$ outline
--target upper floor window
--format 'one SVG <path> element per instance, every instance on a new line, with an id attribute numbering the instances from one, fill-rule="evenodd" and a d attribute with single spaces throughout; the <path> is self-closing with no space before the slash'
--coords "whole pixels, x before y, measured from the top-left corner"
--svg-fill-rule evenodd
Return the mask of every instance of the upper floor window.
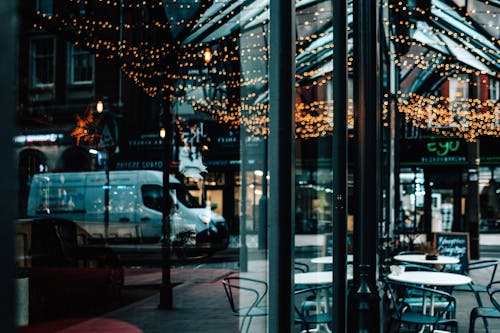
<path id="1" fill-rule="evenodd" d="M 492 79 L 490 79 L 489 84 L 489 100 L 495 101 L 499 101 L 500 99 L 500 81 Z"/>
<path id="2" fill-rule="evenodd" d="M 71 84 L 93 83 L 94 75 L 94 55 L 87 51 L 70 44 L 69 47 L 69 79 Z"/>
<path id="3" fill-rule="evenodd" d="M 54 84 L 55 76 L 54 70 L 55 64 L 54 65 L 55 57 L 55 43 L 54 38 L 51 37 L 35 38 L 31 40 L 31 64 L 32 68 L 31 75 L 31 82 L 33 87 L 45 86 Z"/>
<path id="4" fill-rule="evenodd" d="M 36 11 L 38 11 L 47 15 L 52 15 L 53 13 L 53 0 L 36 0 Z"/>
<path id="5" fill-rule="evenodd" d="M 450 101 L 458 101 L 467 99 L 469 96 L 469 84 L 467 78 L 467 76 L 459 75 L 458 77 L 454 77 L 450 79 L 449 92 L 449 97 Z"/>

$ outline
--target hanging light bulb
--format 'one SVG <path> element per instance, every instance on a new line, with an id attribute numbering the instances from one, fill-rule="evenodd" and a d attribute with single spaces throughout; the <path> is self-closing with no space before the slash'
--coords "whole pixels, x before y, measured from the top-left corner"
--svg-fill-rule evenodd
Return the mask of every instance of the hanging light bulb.
<path id="1" fill-rule="evenodd" d="M 98 113 L 102 113 L 104 109 L 104 107 L 103 103 L 100 99 L 98 102 L 97 100 L 96 106 L 96 110 Z"/>
<path id="2" fill-rule="evenodd" d="M 166 136 L 166 132 L 165 128 L 162 127 L 160 130 L 159 134 L 161 139 L 164 140 Z"/>
<path id="3" fill-rule="evenodd" d="M 204 61 L 207 65 L 211 60 L 212 58 L 212 54 L 211 49 L 207 47 L 204 51 L 203 55 L 204 59 Z"/>

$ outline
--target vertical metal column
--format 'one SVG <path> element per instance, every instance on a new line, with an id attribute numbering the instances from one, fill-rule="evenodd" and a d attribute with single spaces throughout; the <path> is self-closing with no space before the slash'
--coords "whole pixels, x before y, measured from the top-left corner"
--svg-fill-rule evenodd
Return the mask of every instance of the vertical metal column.
<path id="1" fill-rule="evenodd" d="M 162 242 L 161 246 L 162 256 L 162 282 L 160 288 L 160 297 L 159 308 L 168 310 L 173 308 L 173 297 L 170 270 L 171 266 L 170 217 L 171 206 L 170 193 L 170 184 L 169 180 L 170 172 L 170 162 L 172 159 L 172 151 L 173 145 L 172 141 L 173 135 L 172 117 L 170 107 L 170 100 L 165 101 L 161 100 L 160 102 L 161 112 L 160 116 L 165 132 L 165 136 L 162 141 L 163 157 L 162 161 L 163 181 L 162 233 Z"/>
<path id="2" fill-rule="evenodd" d="M 11 193 L 17 193 L 15 182 L 17 178 L 14 166 L 12 141 L 14 134 L 14 121 L 16 97 L 15 88 L 18 82 L 15 72 L 18 67 L 15 56 L 15 42 L 18 35 L 16 27 L 17 20 L 15 11 L 17 0 L 0 1 L 0 44 L 1 48 L 0 57 L 1 62 L 0 73 L 3 82 L 1 91 L 2 103 L 2 112 L 0 112 L 0 122 L 2 126 L 0 133 L 0 146 L 4 152 L 0 166 L 0 184 L 2 184 L 2 208 L 0 212 L 0 255 L 2 270 L 0 276 L 0 310 L 1 316 L 0 331 L 8 333 L 14 332 L 15 301 L 14 284 L 15 271 L 14 260 L 14 244 L 15 236 L 13 220 L 17 205 L 15 197 Z"/>
<path id="3" fill-rule="evenodd" d="M 470 240 L 470 253 L 471 259 L 479 259 L 480 255 L 480 226 L 479 217 L 480 213 L 479 200 L 479 175 L 480 155 L 479 142 L 467 142 L 468 179 L 467 182 L 468 188 L 466 201 L 465 214 L 466 231 L 469 232 Z"/>
<path id="4" fill-rule="evenodd" d="M 480 150 L 479 141 L 467 143 L 467 166 L 468 172 L 467 186 L 468 188 L 466 200 L 465 215 L 466 231 L 469 232 L 470 240 L 470 253 L 471 259 L 479 259 L 480 255 L 480 217 L 479 194 L 479 177 L 480 155 Z M 478 76 L 470 75 L 469 92 L 469 98 L 478 99 L 480 98 L 479 94 L 480 80 Z"/>
<path id="5" fill-rule="evenodd" d="M 358 201 L 356 210 L 353 240 L 354 248 L 354 282 L 348 298 L 348 332 L 381 332 L 380 298 L 378 293 L 377 280 L 377 251 L 378 247 L 377 232 L 377 186 L 378 167 L 377 162 L 378 140 L 377 125 L 380 112 L 378 68 L 378 10 L 379 2 L 370 0 L 354 0 L 354 105 L 357 140 L 357 159 L 355 183 L 355 197 Z"/>
<path id="6" fill-rule="evenodd" d="M 293 325 L 293 275 L 295 215 L 295 99 L 295 36 L 296 32 L 295 17 L 295 1 L 285 0 L 277 0 L 270 2 L 270 110 L 270 131 L 268 155 L 270 178 L 270 187 L 268 219 L 270 225 L 269 250 L 269 302 L 270 306 L 269 325 L 269 332 L 276 333 L 287 333 L 292 331 Z"/>
<path id="7" fill-rule="evenodd" d="M 348 165 L 347 153 L 348 149 L 347 104 L 347 5 L 345 0 L 332 0 L 332 8 L 334 56 L 333 61 L 333 89 L 334 111 L 334 127 L 332 140 L 333 174 L 333 257 L 333 293 L 336 297 L 333 303 L 333 321 L 332 332 L 346 332 L 346 310 L 347 300 L 346 295 L 347 285 L 346 281 L 347 249 L 346 239 L 347 235 L 347 181 Z"/>

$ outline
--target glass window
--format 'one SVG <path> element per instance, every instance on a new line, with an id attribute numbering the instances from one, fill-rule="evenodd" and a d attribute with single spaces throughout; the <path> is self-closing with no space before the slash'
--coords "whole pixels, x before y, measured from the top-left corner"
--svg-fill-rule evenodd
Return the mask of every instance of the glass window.
<path id="1" fill-rule="evenodd" d="M 48 15 L 52 15 L 53 13 L 53 0 L 37 0 L 36 3 L 36 10 L 44 14 Z"/>
<path id="2" fill-rule="evenodd" d="M 77 47 L 73 45 L 69 45 L 69 73 L 70 83 L 75 84 L 86 83 L 90 83 L 93 81 L 94 73 L 94 55 L 87 51 Z"/>
<path id="3" fill-rule="evenodd" d="M 192 195 L 191 194 L 186 187 L 178 183 L 173 183 L 175 184 L 170 184 L 171 189 L 176 192 L 175 193 L 177 200 L 181 203 L 188 208 L 200 208 L 204 207 L 200 204 L 199 200 Z"/>
<path id="4" fill-rule="evenodd" d="M 47 38 L 38 38 L 31 41 L 32 72 L 32 84 L 34 87 L 50 85 L 54 84 L 55 77 L 54 72 L 55 50 L 55 43 L 53 37 Z"/>
<path id="5" fill-rule="evenodd" d="M 143 201 L 144 205 L 149 208 L 159 211 L 162 211 L 162 203 L 163 199 L 162 188 L 160 185 L 143 185 L 141 188 Z"/>

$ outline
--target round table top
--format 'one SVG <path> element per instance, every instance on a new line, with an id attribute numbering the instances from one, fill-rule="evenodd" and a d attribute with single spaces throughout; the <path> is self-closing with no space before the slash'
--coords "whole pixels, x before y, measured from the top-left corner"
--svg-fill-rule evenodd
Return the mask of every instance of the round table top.
<path id="1" fill-rule="evenodd" d="M 421 264 L 439 264 L 443 265 L 448 264 L 455 264 L 459 262 L 459 259 L 455 257 L 444 256 L 442 255 L 438 255 L 436 260 L 429 260 L 425 258 L 426 254 L 407 254 L 405 255 L 398 255 L 394 256 L 394 259 L 398 261 L 405 262 Z"/>
<path id="2" fill-rule="evenodd" d="M 298 273 L 294 274 L 295 284 L 310 285 L 320 285 L 324 284 L 333 283 L 333 271 L 322 271 L 318 272 L 314 271 L 315 272 Z M 347 279 L 351 281 L 353 277 L 351 271 L 346 271 Z"/>
<path id="3" fill-rule="evenodd" d="M 324 256 L 322 257 L 318 257 L 311 259 L 312 264 L 313 263 L 320 264 L 332 264 L 333 262 L 333 256 Z M 348 254 L 347 257 L 347 261 L 348 263 L 353 262 L 353 256 L 352 254 Z"/>
<path id="4" fill-rule="evenodd" d="M 333 275 L 332 271 L 325 271 L 327 272 L 321 271 L 323 272 L 316 272 L 296 273 L 294 276 L 295 280 L 295 284 L 314 285 L 319 284 L 323 284 L 332 283 L 333 279 Z"/>
<path id="5" fill-rule="evenodd" d="M 431 286 L 454 286 L 467 284 L 471 282 L 471 278 L 467 276 L 459 274 L 443 272 L 415 271 L 410 271 L 399 274 L 393 274 L 388 275 L 388 279 L 400 282 Z"/>

